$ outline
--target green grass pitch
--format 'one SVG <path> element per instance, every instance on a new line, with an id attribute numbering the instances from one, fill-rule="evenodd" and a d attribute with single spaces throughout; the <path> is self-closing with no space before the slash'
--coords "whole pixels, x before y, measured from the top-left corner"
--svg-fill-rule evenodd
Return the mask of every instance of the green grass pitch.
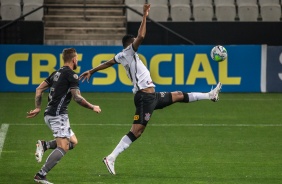
<path id="1" fill-rule="evenodd" d="M 72 129 L 76 134 L 79 142 L 76 148 L 68 152 L 58 165 L 54 167 L 48 175 L 48 179 L 52 182 L 59 184 L 63 183 L 84 184 L 96 183 L 101 184 L 178 184 L 182 183 L 197 184 L 277 184 L 282 182 L 282 131 L 281 114 L 282 94 L 276 93 L 221 93 L 219 102 L 201 101 L 188 104 L 178 103 L 164 109 L 155 111 L 143 135 L 118 157 L 115 164 L 116 176 L 110 175 L 102 162 L 102 158 L 110 153 L 121 139 L 130 129 L 134 113 L 133 94 L 129 93 L 81 93 L 89 101 L 99 105 L 103 111 L 100 115 L 80 106 L 72 101 L 69 107 L 69 115 Z M 51 132 L 44 123 L 43 116 L 43 111 L 36 117 L 32 119 L 25 119 L 26 112 L 34 108 L 34 93 L 0 93 L 0 125 L 9 124 L 3 148 L 0 157 L 0 183 L 34 183 L 33 176 L 41 167 L 50 152 L 46 152 L 41 163 L 37 163 L 34 157 L 35 144 L 38 139 L 53 139 Z M 42 109 L 46 107 L 47 94 L 45 92 Z"/>

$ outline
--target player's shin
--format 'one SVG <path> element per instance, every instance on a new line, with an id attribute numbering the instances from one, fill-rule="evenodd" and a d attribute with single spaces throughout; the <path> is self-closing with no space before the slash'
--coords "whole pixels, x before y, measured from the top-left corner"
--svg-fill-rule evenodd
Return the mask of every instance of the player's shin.
<path id="1" fill-rule="evenodd" d="M 43 176 L 47 175 L 47 174 L 61 159 L 66 153 L 62 148 L 59 147 L 55 149 L 48 157 L 45 164 L 43 166 L 39 172 L 39 174 Z"/>
<path id="2" fill-rule="evenodd" d="M 189 102 L 192 102 L 202 100 L 209 100 L 210 98 L 209 99 L 209 94 L 207 93 L 193 92 L 189 93 L 188 92 Z"/>
<path id="3" fill-rule="evenodd" d="M 127 135 L 123 136 L 122 138 L 111 154 L 109 155 L 114 161 L 118 155 L 130 146 L 130 144 L 136 140 L 137 139 L 134 134 L 130 131 Z"/>

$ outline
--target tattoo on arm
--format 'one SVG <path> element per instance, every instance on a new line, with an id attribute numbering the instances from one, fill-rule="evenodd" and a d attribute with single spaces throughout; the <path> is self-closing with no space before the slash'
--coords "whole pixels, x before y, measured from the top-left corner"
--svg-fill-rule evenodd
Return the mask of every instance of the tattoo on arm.
<path id="1" fill-rule="evenodd" d="M 93 105 L 91 104 L 82 97 L 80 93 L 80 90 L 76 89 L 72 89 L 71 91 L 73 96 L 74 101 L 78 103 L 80 105 L 84 107 L 89 109 L 93 109 Z"/>
<path id="2" fill-rule="evenodd" d="M 41 107 L 42 97 L 42 92 L 40 95 L 35 97 L 35 104 L 36 108 L 40 108 Z"/>
<path id="3" fill-rule="evenodd" d="M 49 88 L 48 84 L 44 81 L 36 88 L 35 101 L 35 107 L 37 108 L 41 108 L 42 99 L 43 93 L 43 91 Z"/>

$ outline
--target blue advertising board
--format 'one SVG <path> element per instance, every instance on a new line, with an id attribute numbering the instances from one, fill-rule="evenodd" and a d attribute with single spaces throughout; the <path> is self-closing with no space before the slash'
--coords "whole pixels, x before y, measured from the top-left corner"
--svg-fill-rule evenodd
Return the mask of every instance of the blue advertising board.
<path id="1" fill-rule="evenodd" d="M 261 45 L 235 45 L 225 46 L 228 52 L 228 59 L 219 63 L 212 60 L 210 56 L 211 45 L 191 46 L 184 46 L 140 46 L 138 52 L 141 59 L 149 69 L 153 80 L 156 86 L 156 91 L 173 91 L 177 90 L 184 91 L 209 91 L 219 80 L 223 85 L 222 92 L 260 92 L 261 70 Z M 0 64 L 1 84 L 0 91 L 5 92 L 34 92 L 36 87 L 49 75 L 55 70 L 59 69 L 64 64 L 61 55 L 62 50 L 71 46 L 12 45 L 0 45 L 0 55 L 1 59 Z M 131 92 L 132 86 L 126 75 L 124 68 L 120 65 L 114 65 L 114 66 L 98 72 L 93 75 L 89 83 L 85 82 L 80 84 L 81 91 L 86 92 Z M 115 54 L 122 50 L 122 46 L 72 46 L 77 50 L 79 62 L 76 71 L 79 74 L 98 65 L 103 62 L 113 58 Z"/>
<path id="2" fill-rule="evenodd" d="M 282 92 L 282 46 L 268 46 L 267 49 L 267 56 L 265 69 L 266 85 L 266 91 L 264 92 Z"/>

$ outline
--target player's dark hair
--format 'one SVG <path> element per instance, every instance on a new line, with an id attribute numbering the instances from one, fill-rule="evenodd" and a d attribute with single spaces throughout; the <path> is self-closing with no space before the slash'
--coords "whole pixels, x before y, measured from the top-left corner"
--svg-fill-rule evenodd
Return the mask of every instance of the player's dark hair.
<path id="1" fill-rule="evenodd" d="M 132 39 L 133 39 L 136 37 L 130 34 L 128 34 L 126 35 L 122 38 L 122 43 L 124 48 L 126 48 L 128 45 L 132 43 Z"/>
<path id="2" fill-rule="evenodd" d="M 76 50 L 73 48 L 65 48 L 62 53 L 62 55 L 64 62 L 67 62 L 72 60 L 76 55 Z"/>

